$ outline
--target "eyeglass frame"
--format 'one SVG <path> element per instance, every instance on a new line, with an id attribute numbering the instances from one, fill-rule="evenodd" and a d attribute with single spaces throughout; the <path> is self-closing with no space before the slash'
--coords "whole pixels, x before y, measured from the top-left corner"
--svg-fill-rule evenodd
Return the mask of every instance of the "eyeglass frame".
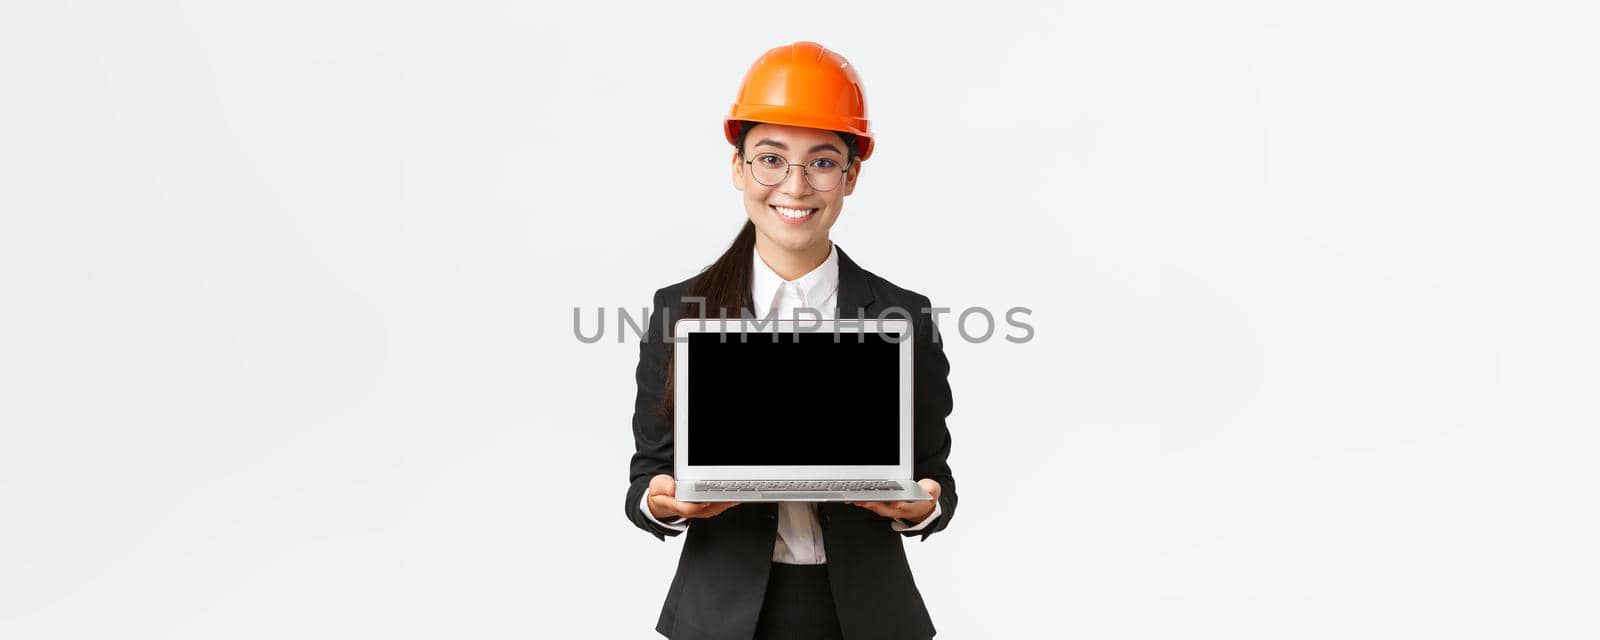
<path id="1" fill-rule="evenodd" d="M 755 177 L 753 167 L 753 159 L 747 159 L 742 162 L 749 166 L 751 178 L 763 186 L 774 187 L 782 184 L 786 181 L 792 166 L 801 166 L 803 178 L 812 189 L 822 192 L 831 192 L 843 184 L 843 180 L 837 185 L 828 189 L 817 188 L 815 184 L 810 182 L 810 176 L 807 164 L 787 163 L 788 158 L 780 154 L 768 151 L 761 151 L 754 155 L 772 155 L 786 161 L 784 176 L 778 181 L 772 184 L 766 184 Z M 841 169 L 841 176 L 848 173 L 850 169 L 854 165 L 854 161 L 847 161 Z"/>

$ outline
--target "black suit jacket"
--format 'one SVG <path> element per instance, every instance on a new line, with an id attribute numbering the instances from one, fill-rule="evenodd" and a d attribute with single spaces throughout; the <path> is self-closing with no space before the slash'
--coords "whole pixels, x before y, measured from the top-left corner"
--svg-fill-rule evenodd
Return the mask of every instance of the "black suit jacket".
<path id="1" fill-rule="evenodd" d="M 921 530 L 901 533 L 891 529 L 889 520 L 859 507 L 841 503 L 818 503 L 829 577 L 844 637 L 850 640 L 931 638 L 936 631 L 912 576 L 903 548 L 903 537 L 925 538 L 947 527 L 957 507 L 956 484 L 947 461 L 952 442 L 945 421 L 953 406 L 947 378 L 949 367 L 926 296 L 899 287 L 857 265 L 837 244 L 839 265 L 838 318 L 877 318 L 884 310 L 897 307 L 903 311 L 881 317 L 913 318 L 914 362 L 914 479 L 931 478 L 941 483 L 941 516 Z M 747 502 L 708 519 L 691 519 L 677 567 L 655 630 L 675 640 L 746 640 L 753 636 L 759 617 L 777 533 L 777 504 Z M 674 426 L 656 415 L 666 376 L 666 358 L 674 344 L 665 339 L 698 275 L 656 291 L 654 309 L 640 347 L 633 428 L 636 450 L 632 457 L 625 509 L 629 521 L 660 539 L 683 533 L 651 523 L 639 507 L 652 476 L 674 473 Z"/>

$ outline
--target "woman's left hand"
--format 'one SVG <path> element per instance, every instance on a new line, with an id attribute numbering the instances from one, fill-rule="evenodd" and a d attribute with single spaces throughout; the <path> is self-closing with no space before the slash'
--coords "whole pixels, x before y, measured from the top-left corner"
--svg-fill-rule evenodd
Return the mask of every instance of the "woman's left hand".
<path id="1" fill-rule="evenodd" d="M 930 479 L 921 479 L 917 483 L 932 496 L 932 500 L 918 501 L 871 502 L 850 502 L 850 504 L 864 508 L 884 517 L 901 519 L 914 523 L 919 522 L 929 516 L 935 508 L 940 495 L 941 487 L 937 481 Z"/>

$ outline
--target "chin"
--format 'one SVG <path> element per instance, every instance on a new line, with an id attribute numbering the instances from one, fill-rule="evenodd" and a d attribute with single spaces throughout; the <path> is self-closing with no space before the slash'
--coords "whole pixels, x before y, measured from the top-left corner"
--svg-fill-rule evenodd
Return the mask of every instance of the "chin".
<path id="1" fill-rule="evenodd" d="M 800 250 L 812 244 L 813 239 L 809 233 L 780 228 L 767 233 L 768 239 L 779 246 L 789 250 Z"/>
<path id="2" fill-rule="evenodd" d="M 816 238 L 812 232 L 796 230 L 780 226 L 776 229 L 761 227 L 757 228 L 771 243 L 788 251 L 801 251 L 815 244 Z"/>

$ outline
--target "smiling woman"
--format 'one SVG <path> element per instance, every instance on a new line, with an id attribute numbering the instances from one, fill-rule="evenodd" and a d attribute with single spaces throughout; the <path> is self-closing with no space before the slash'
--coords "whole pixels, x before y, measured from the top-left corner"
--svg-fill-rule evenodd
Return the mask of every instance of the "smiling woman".
<path id="1" fill-rule="evenodd" d="M 723 128 L 733 147 L 729 176 L 743 203 L 745 222 L 729 249 L 699 274 L 657 290 L 646 334 L 641 338 L 633 428 L 635 445 L 625 506 L 631 522 L 660 539 L 688 532 L 678 566 L 660 613 L 656 631 L 671 638 L 931 638 L 935 630 L 902 548 L 904 537 L 926 537 L 947 527 L 957 505 L 955 481 L 947 461 L 952 441 L 945 422 L 952 405 L 946 360 L 928 297 L 894 284 L 858 266 L 829 236 L 874 147 L 859 78 L 844 58 L 812 42 L 801 42 L 770 50 L 752 66 Z M 914 347 L 912 475 L 932 499 L 894 502 L 687 503 L 675 499 L 673 322 L 678 318 L 788 314 L 808 307 L 820 318 L 870 318 L 891 309 L 911 310 Z M 797 395 L 775 385 L 773 397 L 752 399 L 777 411 L 808 411 L 827 416 L 845 415 L 828 393 Z M 762 434 L 775 442 L 808 437 L 801 433 Z M 748 428 L 763 428 L 754 418 Z"/>

